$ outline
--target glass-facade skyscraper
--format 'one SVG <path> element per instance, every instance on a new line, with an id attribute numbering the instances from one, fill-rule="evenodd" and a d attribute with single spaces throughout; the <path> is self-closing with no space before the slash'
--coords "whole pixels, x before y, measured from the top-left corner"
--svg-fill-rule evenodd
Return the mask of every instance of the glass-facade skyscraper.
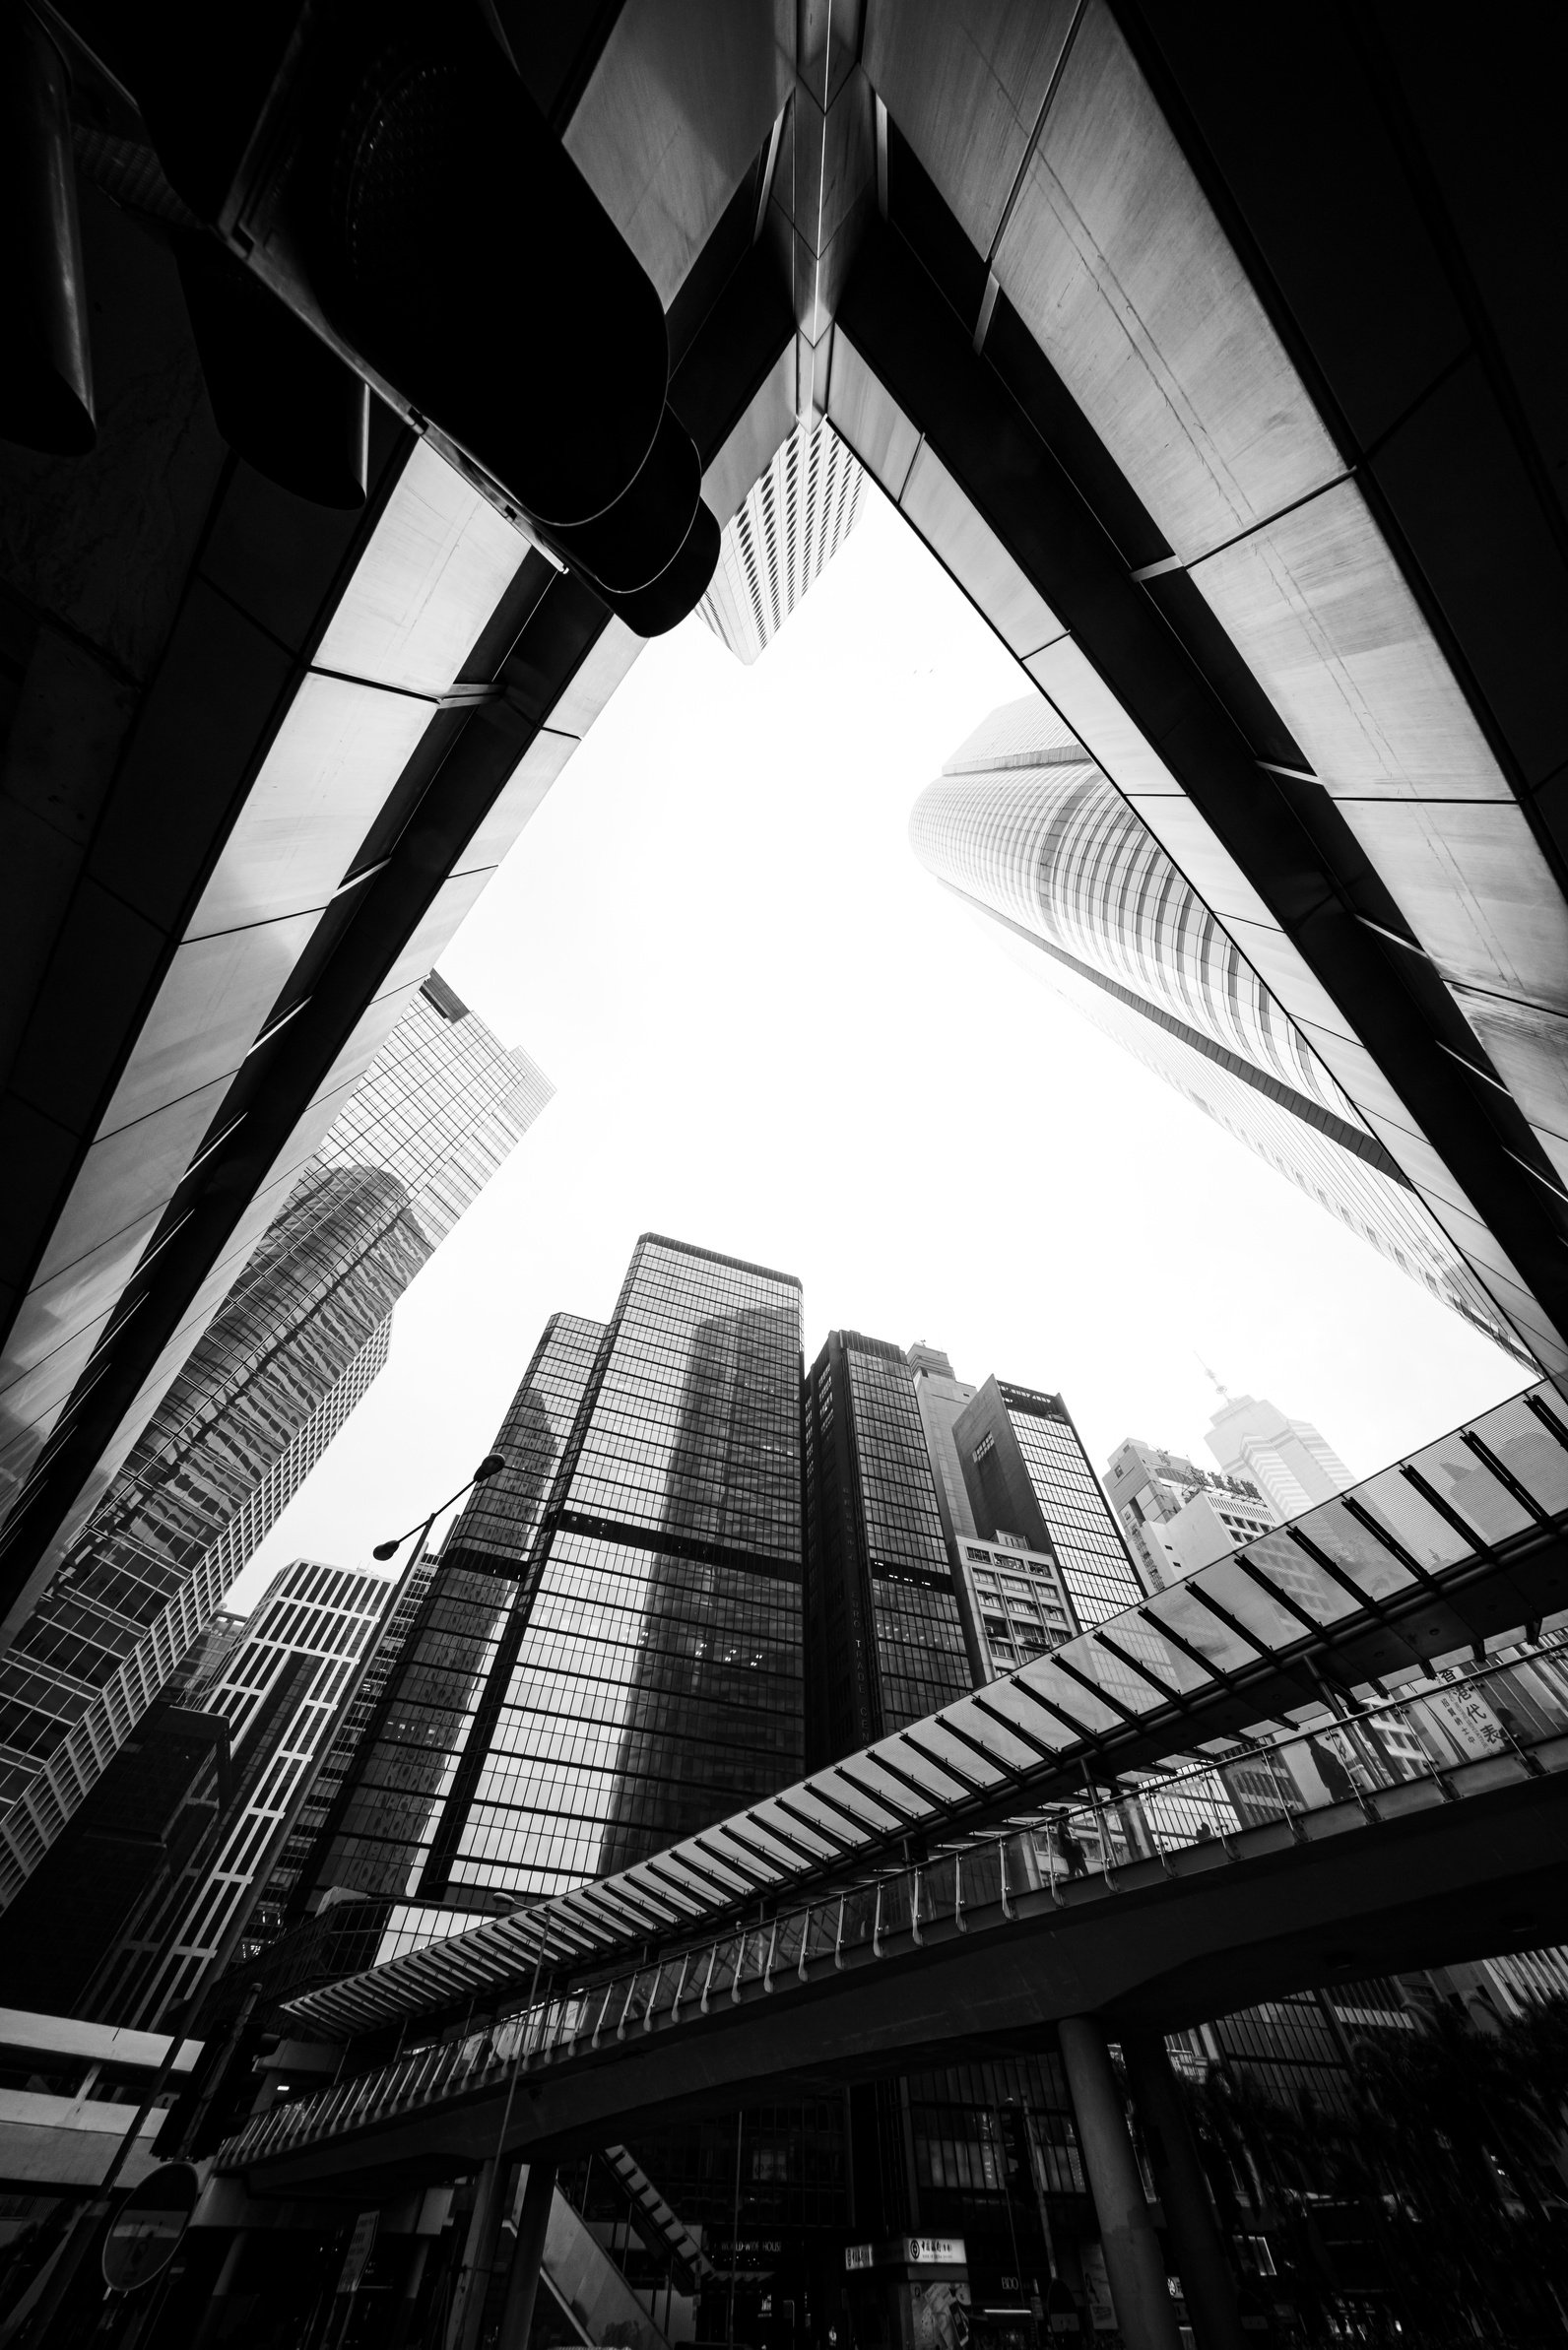
<path id="1" fill-rule="evenodd" d="M 431 1598 L 311 1891 L 336 1886 L 388 1902 L 387 1950 L 447 1930 L 471 1908 L 502 1906 L 622 1866 L 793 1778 L 801 1769 L 801 1298 L 793 1277 L 648 1234 L 638 1244 L 609 1325 L 558 1315 L 548 1328 L 495 1442 L 508 1464 L 466 1506 L 444 1550 Z"/>
<path id="2" fill-rule="evenodd" d="M 910 1367 L 900 1347 L 854 1332 L 832 1332 L 811 1369 L 804 1394 L 807 1758 L 813 1768 L 907 1725 L 966 1692 L 971 1680 L 964 1631 L 933 1469 Z"/>
<path id="3" fill-rule="evenodd" d="M 549 1099 L 553 1088 L 526 1054 L 505 1049 L 437 975 L 430 975 L 348 1099 L 68 1553 L 0 1659 L 0 1901 L 12 1898 L 219 1604 L 235 1576 L 385 1361 L 392 1306 Z"/>
<path id="4" fill-rule="evenodd" d="M 941 881 L 996 923 L 1028 970 L 1350 1229 L 1508 1352 L 1529 1359 L 1404 1175 L 1265 983 L 1145 824 L 1041 696 L 1033 694 L 995 710 L 918 799 L 909 821 L 914 853 Z"/>

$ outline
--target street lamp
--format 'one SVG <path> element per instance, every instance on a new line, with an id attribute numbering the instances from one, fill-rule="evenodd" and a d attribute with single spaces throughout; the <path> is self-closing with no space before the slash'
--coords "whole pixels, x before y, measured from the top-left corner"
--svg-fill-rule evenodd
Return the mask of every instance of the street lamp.
<path id="1" fill-rule="evenodd" d="M 375 1560 L 383 1562 L 391 1559 L 413 1534 L 421 1537 L 415 1554 L 418 1558 L 437 1518 L 454 1502 L 461 1500 L 476 1485 L 507 1467 L 504 1457 L 497 1453 L 491 1453 L 483 1460 L 471 1478 L 453 1495 L 433 1509 L 423 1525 L 407 1531 L 404 1535 L 378 1543 L 373 1549 L 372 1556 Z"/>

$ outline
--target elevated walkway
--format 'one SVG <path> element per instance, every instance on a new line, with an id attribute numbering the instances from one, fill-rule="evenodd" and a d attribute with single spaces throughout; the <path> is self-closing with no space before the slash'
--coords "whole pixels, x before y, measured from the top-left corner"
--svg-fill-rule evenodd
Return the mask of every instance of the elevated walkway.
<path id="1" fill-rule="evenodd" d="M 1438 1963 L 1568 1934 L 1568 1669 L 1548 1651 L 1487 1666 L 1337 1725 L 1256 1743 L 1241 1760 L 1204 1760 L 983 1839 L 722 1931 L 538 2000 L 487 2029 L 415 2049 L 315 2098 L 274 2106 L 224 2147 L 220 2162 L 268 2194 L 294 2194 L 349 2175 L 364 2181 L 481 2160 L 495 2150 L 503 2109 L 507 2150 L 597 2144 L 638 2118 L 732 2105 L 789 2080 L 842 2079 L 1028 2045 L 1063 2017 L 1093 2009 L 1121 2024 L 1169 2028 L 1332 1976 Z"/>
<path id="2" fill-rule="evenodd" d="M 1428 1446 L 1409 1459 L 976 1693 L 634 1866 L 444 1939 L 291 2002 L 300 2031 L 333 2041 L 425 2029 L 519 2008 L 539 1991 L 653 1948 L 672 1949 L 758 1911 L 784 1909 L 850 1875 L 867 1882 L 954 1838 L 993 1837 L 1044 1807 L 1078 1801 L 1088 1781 L 1117 1789 L 1201 1752 L 1243 1767 L 1249 1754 L 1297 1730 L 1332 1730 L 1339 1712 L 1391 1697 L 1538 1630 L 1568 1609 L 1568 1413 L 1557 1391 L 1544 1384 Z"/>

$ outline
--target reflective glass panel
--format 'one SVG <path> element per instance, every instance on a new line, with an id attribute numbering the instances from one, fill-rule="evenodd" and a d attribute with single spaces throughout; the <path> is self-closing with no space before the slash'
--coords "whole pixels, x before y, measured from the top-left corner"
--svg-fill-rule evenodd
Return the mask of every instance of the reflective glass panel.
<path id="1" fill-rule="evenodd" d="M 1337 1500 L 1319 1506 L 1296 1522 L 1300 1532 L 1347 1575 L 1368 1598 L 1375 1599 L 1409 1590 L 1416 1579 Z"/>
<path id="2" fill-rule="evenodd" d="M 1414 1456 L 1410 1464 L 1440 1497 L 1468 1523 L 1475 1527 L 1484 1541 L 1497 1541 L 1518 1533 L 1534 1523 L 1527 1511 L 1456 1435 L 1443 1439 Z"/>
<path id="3" fill-rule="evenodd" d="M 1117 1646 L 1124 1649 L 1159 1682 L 1181 1694 L 1211 1687 L 1210 1677 L 1201 1665 L 1167 1640 L 1153 1626 L 1131 1619 L 1122 1619 L 1107 1629 Z"/>
<path id="4" fill-rule="evenodd" d="M 1025 1767 L 1034 1757 L 1031 1749 L 1025 1745 L 1021 1737 L 1013 1737 L 992 1718 L 967 1701 L 961 1701 L 946 1710 L 951 1719 L 971 1737 L 987 1747 L 997 1758 L 999 1765 L 1014 1768 Z"/>
<path id="5" fill-rule="evenodd" d="M 1463 1534 L 1453 1527 L 1396 1468 L 1380 1473 L 1355 1489 L 1355 1498 L 1422 1567 L 1431 1570 L 1451 1565 L 1470 1554 L 1470 1546 Z"/>
<path id="6" fill-rule="evenodd" d="M 1357 1601 L 1339 1585 L 1285 1533 L 1262 1536 L 1245 1546 L 1244 1555 L 1251 1565 L 1289 1597 L 1293 1602 L 1318 1624 L 1332 1625 L 1356 1611 Z"/>
<path id="7" fill-rule="evenodd" d="M 1020 1733 L 1025 1732 L 1034 1745 L 1058 1750 L 1074 1742 L 1073 1732 L 1062 1723 L 1030 1702 L 1025 1692 L 1010 1679 L 989 1684 L 984 1693 L 986 1706 L 1019 1725 Z"/>
<path id="8" fill-rule="evenodd" d="M 1209 1593 L 1271 1652 L 1296 1644 L 1304 1635 L 1304 1628 L 1283 1606 L 1272 1599 L 1231 1560 L 1221 1560 L 1203 1570 L 1197 1580 L 1201 1589 Z"/>
<path id="9" fill-rule="evenodd" d="M 994 1783 L 999 1774 L 957 1740 L 946 1734 L 940 1717 L 913 1727 L 919 1747 L 929 1754 L 950 1761 L 952 1768 L 966 1782 Z M 897 1742 L 902 1752 L 909 1752 L 908 1738 Z"/>
<path id="10" fill-rule="evenodd" d="M 1122 1718 L 1079 1683 L 1070 1679 L 1048 1660 L 1040 1659 L 1021 1668 L 1013 1679 L 1024 1689 L 1035 1691 L 1051 1706 L 1091 1732 L 1114 1729 Z M 1069 1655 L 1076 1664 L 1078 1650 L 1086 1644 L 1080 1641 L 1068 1644 Z"/>
<path id="11" fill-rule="evenodd" d="M 1256 1662 L 1256 1651 L 1201 1604 L 1197 1592 L 1180 1586 L 1159 1593 L 1148 1603 L 1147 1614 L 1167 1625 L 1196 1652 L 1223 1671 L 1238 1670 Z"/>
<path id="12" fill-rule="evenodd" d="M 1568 1511 L 1568 1443 L 1556 1439 L 1523 1398 L 1513 1399 L 1471 1424 L 1474 1432 L 1503 1467 L 1549 1512 Z M 1540 1394 L 1546 1410 L 1555 1424 L 1564 1427 L 1564 1405 L 1552 1390 Z"/>
<path id="13" fill-rule="evenodd" d="M 1074 1644 L 1071 1662 L 1075 1669 L 1090 1680 L 1114 1702 L 1128 1712 L 1137 1714 L 1158 1708 L 1165 1700 L 1165 1692 L 1141 1675 L 1123 1659 L 1090 1637 Z"/>

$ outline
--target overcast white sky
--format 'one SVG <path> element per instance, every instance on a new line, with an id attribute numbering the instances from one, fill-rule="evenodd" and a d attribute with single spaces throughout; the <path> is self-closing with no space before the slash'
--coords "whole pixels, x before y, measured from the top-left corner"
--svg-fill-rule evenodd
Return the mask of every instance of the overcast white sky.
<path id="1" fill-rule="evenodd" d="M 363 1566 L 373 1543 L 421 1519 L 486 1453 L 549 1313 L 609 1314 L 636 1235 L 651 1228 L 801 1275 L 809 1362 L 830 1326 L 946 1346 L 961 1378 L 998 1375 L 1063 1393 L 1098 1468 L 1129 1433 L 1209 1459 L 1201 1443 L 1216 1401 L 1198 1364 L 1314 1423 L 1360 1475 L 1527 1384 L 1520 1369 L 1018 969 L 1001 943 L 916 865 L 905 835 L 912 801 L 961 739 L 1030 681 L 877 490 L 858 529 L 757 664 L 743 668 L 695 618 L 646 649 L 442 960 L 441 971 L 507 1045 L 524 1044 L 556 1082 L 556 1098 L 397 1308 L 390 1363 L 236 1587 L 230 1604 L 247 1608 L 294 1556 Z"/>

